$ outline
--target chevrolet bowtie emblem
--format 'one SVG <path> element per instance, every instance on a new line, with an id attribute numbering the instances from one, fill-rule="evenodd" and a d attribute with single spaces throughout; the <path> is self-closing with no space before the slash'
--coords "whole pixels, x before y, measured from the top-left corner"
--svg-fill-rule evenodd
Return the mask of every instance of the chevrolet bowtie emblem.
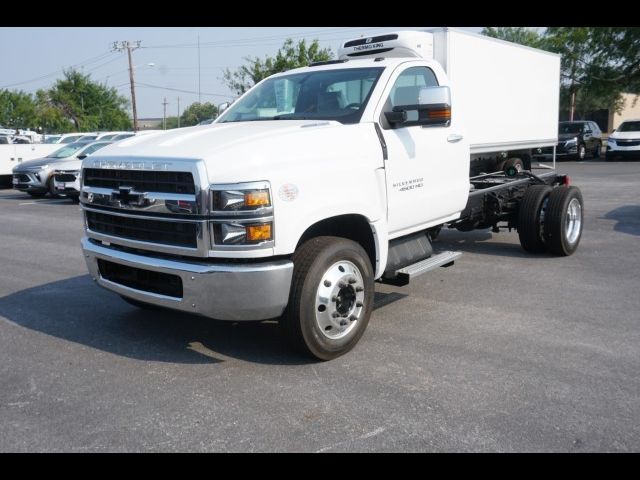
<path id="1" fill-rule="evenodd" d="M 111 200 L 119 202 L 121 206 L 144 206 L 147 201 L 146 197 L 146 193 L 142 192 L 135 192 L 133 188 L 134 187 L 122 186 L 117 190 L 114 190 L 111 195 Z"/>

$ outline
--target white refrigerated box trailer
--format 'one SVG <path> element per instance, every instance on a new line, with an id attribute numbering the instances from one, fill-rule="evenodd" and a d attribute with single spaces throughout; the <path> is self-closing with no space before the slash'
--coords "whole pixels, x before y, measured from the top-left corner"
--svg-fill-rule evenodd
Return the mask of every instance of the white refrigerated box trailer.
<path id="1" fill-rule="evenodd" d="M 560 79 L 560 55 L 553 53 L 457 29 L 443 27 L 428 30 L 433 36 L 433 58 L 443 66 L 450 80 L 452 95 L 452 112 L 462 117 L 472 153 L 494 152 L 500 150 L 513 150 L 556 145 L 558 132 Z"/>

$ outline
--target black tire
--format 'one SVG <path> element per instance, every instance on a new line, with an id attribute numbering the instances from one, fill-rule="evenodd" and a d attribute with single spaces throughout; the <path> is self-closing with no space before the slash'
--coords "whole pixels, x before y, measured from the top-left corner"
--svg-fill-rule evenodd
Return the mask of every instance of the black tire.
<path id="1" fill-rule="evenodd" d="M 514 167 L 519 172 L 523 170 L 525 168 L 523 160 L 520 158 L 514 157 L 506 160 L 503 166 L 502 170 L 506 171 L 509 167 Z"/>
<path id="2" fill-rule="evenodd" d="M 330 360 L 346 353 L 354 347 L 364 333 L 373 309 L 374 293 L 374 272 L 368 255 L 360 245 L 350 240 L 338 237 L 320 236 L 310 239 L 298 248 L 293 257 L 294 269 L 288 305 L 279 322 L 283 334 L 291 346 L 302 353 L 320 360 Z M 357 267 L 362 278 L 362 306 L 356 324 L 346 331 L 346 335 L 336 339 L 329 338 L 322 330 L 316 318 L 316 294 L 331 267 L 340 261 L 348 261 Z M 325 280 L 324 286 L 333 286 Z"/>
<path id="3" fill-rule="evenodd" d="M 552 253 L 562 256 L 568 256 L 574 253 L 578 246 L 580 241 L 584 223 L 584 213 L 583 199 L 580 190 L 576 187 L 559 186 L 552 191 L 549 196 L 549 200 L 545 211 L 544 228 L 544 236 L 547 249 Z M 572 208 L 571 216 L 569 212 L 571 206 Z M 577 222 L 579 216 L 579 225 Z M 576 209 L 576 205 L 580 206 Z"/>
<path id="4" fill-rule="evenodd" d="M 28 191 L 27 193 L 32 197 L 37 198 L 41 198 L 45 196 L 49 192 L 45 191 Z"/>
<path id="5" fill-rule="evenodd" d="M 595 149 L 593 153 L 593 158 L 600 158 L 601 156 L 602 143 L 598 141 Z"/>
<path id="6" fill-rule="evenodd" d="M 578 144 L 576 158 L 577 161 L 582 161 L 586 159 L 587 152 L 586 151 L 586 146 L 583 144 Z"/>
<path id="7" fill-rule="evenodd" d="M 138 308 L 146 310 L 164 310 L 164 308 L 159 306 L 143 302 L 130 298 L 123 296 L 121 296 L 122 299 L 129 304 Z"/>
<path id="8" fill-rule="evenodd" d="M 48 192 L 52 198 L 60 198 L 60 197 L 56 192 L 55 190 L 54 179 L 53 175 L 51 175 L 47 183 L 48 188 Z"/>
<path id="9" fill-rule="evenodd" d="M 531 253 L 541 253 L 546 250 L 541 222 L 541 214 L 544 202 L 552 191 L 551 187 L 547 185 L 533 185 L 526 190 L 519 207 L 517 228 L 520 242 L 523 249 Z"/>

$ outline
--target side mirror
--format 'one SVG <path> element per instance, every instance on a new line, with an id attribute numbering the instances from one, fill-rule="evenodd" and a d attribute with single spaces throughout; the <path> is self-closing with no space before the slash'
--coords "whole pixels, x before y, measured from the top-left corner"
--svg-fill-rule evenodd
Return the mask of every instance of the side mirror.
<path id="1" fill-rule="evenodd" d="M 392 112 L 385 112 L 385 116 L 388 122 L 393 126 L 413 126 L 417 125 L 426 126 L 449 126 L 451 118 L 451 110 L 450 89 L 446 86 L 420 88 L 418 94 L 417 103 L 409 105 L 400 105 L 393 107 Z"/>
<path id="2" fill-rule="evenodd" d="M 231 102 L 226 102 L 222 103 L 217 106 L 218 112 L 218 116 L 222 114 L 225 110 L 229 108 L 231 104 Z"/>
<path id="3" fill-rule="evenodd" d="M 88 156 L 85 154 L 81 154 L 77 156 L 77 158 L 82 160 Z"/>

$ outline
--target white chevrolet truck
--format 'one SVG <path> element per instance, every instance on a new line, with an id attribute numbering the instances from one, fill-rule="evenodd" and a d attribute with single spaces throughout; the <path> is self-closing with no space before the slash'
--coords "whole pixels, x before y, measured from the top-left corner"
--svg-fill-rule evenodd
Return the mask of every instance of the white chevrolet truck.
<path id="1" fill-rule="evenodd" d="M 348 352 L 363 335 L 373 309 L 375 281 L 400 285 L 437 267 L 451 265 L 461 253 L 433 250 L 432 241 L 443 226 L 464 231 L 475 229 L 516 229 L 525 251 L 569 255 L 579 246 L 583 223 L 583 203 L 580 191 L 550 167 L 531 165 L 531 150 L 557 144 L 560 59 L 557 55 L 448 28 L 417 32 L 404 31 L 343 42 L 338 59 L 286 72 L 265 79 L 242 96 L 212 124 L 135 137 L 104 148 L 83 162 L 81 196 L 86 232 L 82 246 L 90 274 L 98 284 L 142 308 L 163 307 L 223 320 L 248 321 L 278 319 L 286 338 L 299 350 L 324 361 Z"/>

